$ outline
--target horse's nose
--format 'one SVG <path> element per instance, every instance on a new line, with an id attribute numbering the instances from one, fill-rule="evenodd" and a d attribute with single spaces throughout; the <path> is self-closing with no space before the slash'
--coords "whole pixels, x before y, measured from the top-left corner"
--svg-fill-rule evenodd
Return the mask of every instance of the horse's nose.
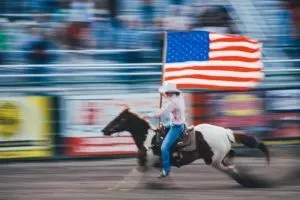
<path id="1" fill-rule="evenodd" d="M 109 134 L 108 133 L 106 129 L 102 129 L 101 131 L 105 136 Z"/>

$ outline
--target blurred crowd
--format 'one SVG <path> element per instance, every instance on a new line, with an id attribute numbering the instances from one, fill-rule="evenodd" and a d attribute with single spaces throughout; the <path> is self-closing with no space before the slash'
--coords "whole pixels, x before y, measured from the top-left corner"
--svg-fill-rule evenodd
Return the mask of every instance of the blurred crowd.
<path id="1" fill-rule="evenodd" d="M 70 84 L 79 85 L 93 83 L 122 83 L 127 82 L 131 84 L 133 80 L 140 84 L 146 81 L 147 86 L 156 81 L 147 75 L 131 76 L 122 76 L 126 69 L 113 70 L 107 71 L 122 74 L 118 76 L 102 76 L 100 68 L 87 69 L 85 64 L 111 62 L 140 63 L 145 62 L 158 63 L 162 62 L 163 31 L 175 31 L 204 30 L 217 32 L 249 35 L 263 41 L 264 55 L 269 60 L 275 60 L 291 58 L 300 58 L 300 0 L 1 0 L 0 7 L 0 65 L 7 64 L 11 66 L 0 66 L 1 75 L 11 74 L 10 78 L 5 77 L 0 80 L 0 86 L 15 85 L 61 86 L 61 84 Z M 278 127 L 278 135 L 297 134 L 299 121 L 298 117 L 299 105 L 295 103 L 299 97 L 299 91 L 293 96 L 293 92 L 284 90 L 281 95 L 276 91 L 270 102 L 276 103 L 269 109 L 275 113 L 288 113 L 274 119 L 274 127 Z M 285 75 L 267 78 L 274 88 L 281 83 L 299 83 L 299 75 L 289 76 Z M 290 68 L 290 63 L 299 68 L 299 62 L 278 62 L 273 63 L 265 63 L 263 67 Z M 130 69 L 130 72 L 160 72 L 162 68 L 152 66 L 151 69 Z M 256 123 L 252 131 L 259 133 L 266 132 L 265 127 L 258 127 Z M 107 89 L 104 84 L 98 85 L 97 90 L 102 93 L 101 87 L 106 91 L 113 91 L 117 86 Z M 42 76 L 54 71 L 61 74 L 72 74 L 68 76 Z M 256 122 L 261 119 L 255 116 L 256 121 L 252 119 L 239 118 L 240 121 L 251 122 Z M 82 70 L 73 68 L 73 64 L 79 64 L 83 64 Z M 45 66 L 45 64 L 56 63 L 60 63 L 54 67 Z M 222 121 L 223 116 L 219 116 L 220 111 L 217 107 L 216 115 Z M 81 75 L 81 72 L 89 72 L 92 76 Z M 290 110 L 298 115 L 296 121 L 293 113 L 289 115 Z M 72 67 L 62 67 L 61 63 L 70 65 Z M 17 66 L 9 64 L 24 64 L 27 66 Z M 81 76 L 72 76 L 76 73 Z M 26 64 L 33 64 L 36 66 L 30 66 Z M 289 120 L 281 120 L 282 117 Z M 285 108 L 295 105 L 289 109 Z M 156 80 L 160 82 L 160 77 Z M 234 117 L 233 122 L 237 122 Z"/>
<path id="2" fill-rule="evenodd" d="M 234 9 L 221 1 L 214 0 L 210 1 L 174 0 L 119 0 L 2 0 L 0 7 L 0 49 L 0 64 L 20 63 L 37 64 L 46 64 L 56 62 L 68 62 L 65 55 L 73 50 L 94 49 L 100 50 L 105 49 L 141 49 L 137 52 L 126 52 L 112 57 L 123 62 L 141 62 L 141 60 L 154 59 L 161 60 L 162 36 L 162 30 L 206 30 L 227 33 L 245 33 L 237 27 L 237 19 L 233 18 Z M 299 0 L 282 0 L 282 12 L 277 14 L 288 18 L 293 25 L 290 34 L 286 36 L 292 38 L 290 45 L 294 46 L 299 44 L 300 31 Z M 104 59 L 110 55 L 101 56 L 96 50 L 90 57 Z"/>

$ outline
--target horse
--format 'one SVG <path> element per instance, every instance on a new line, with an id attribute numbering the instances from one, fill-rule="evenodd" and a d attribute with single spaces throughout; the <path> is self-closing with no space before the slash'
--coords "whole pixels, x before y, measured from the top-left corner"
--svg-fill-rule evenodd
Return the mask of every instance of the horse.
<path id="1" fill-rule="evenodd" d="M 262 151 L 268 164 L 270 161 L 270 155 L 268 147 L 260 140 L 252 136 L 240 131 L 234 131 L 209 124 L 200 124 L 193 127 L 187 127 L 184 136 L 190 141 L 188 145 L 182 145 L 183 139 L 182 137 L 174 146 L 170 157 L 172 166 L 180 167 L 189 164 L 198 159 L 203 159 L 206 165 L 210 165 L 220 171 L 230 176 L 243 186 L 244 183 L 239 178 L 239 172 L 232 161 L 235 154 L 232 148 L 232 144 L 237 143 L 241 143 L 250 148 L 256 148 Z M 150 167 L 159 168 L 161 167 L 160 156 L 160 148 L 163 138 L 163 128 L 154 128 L 147 119 L 132 111 L 127 107 L 117 116 L 102 129 L 102 133 L 107 136 L 111 136 L 112 134 L 127 131 L 130 133 L 138 149 L 137 156 L 138 165 L 137 168 L 140 172 L 145 172 Z M 218 131 L 210 132 L 211 128 Z"/>

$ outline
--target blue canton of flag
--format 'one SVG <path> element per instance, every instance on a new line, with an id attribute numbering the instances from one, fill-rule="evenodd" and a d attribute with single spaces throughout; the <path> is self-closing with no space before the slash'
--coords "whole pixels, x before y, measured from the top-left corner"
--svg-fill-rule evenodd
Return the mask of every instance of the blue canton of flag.
<path id="1" fill-rule="evenodd" d="M 167 48 L 167 52 L 166 63 L 182 62 L 189 61 L 207 61 L 209 58 L 209 34 L 210 33 L 202 31 L 204 32 L 174 32 L 168 33 Z"/>

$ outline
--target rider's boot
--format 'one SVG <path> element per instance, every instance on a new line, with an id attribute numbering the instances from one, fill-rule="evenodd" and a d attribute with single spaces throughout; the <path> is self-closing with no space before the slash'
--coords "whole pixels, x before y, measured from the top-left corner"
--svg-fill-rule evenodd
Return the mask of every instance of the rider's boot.
<path id="1" fill-rule="evenodd" d="M 158 178 L 164 178 L 170 175 L 163 169 L 162 169 Z"/>

